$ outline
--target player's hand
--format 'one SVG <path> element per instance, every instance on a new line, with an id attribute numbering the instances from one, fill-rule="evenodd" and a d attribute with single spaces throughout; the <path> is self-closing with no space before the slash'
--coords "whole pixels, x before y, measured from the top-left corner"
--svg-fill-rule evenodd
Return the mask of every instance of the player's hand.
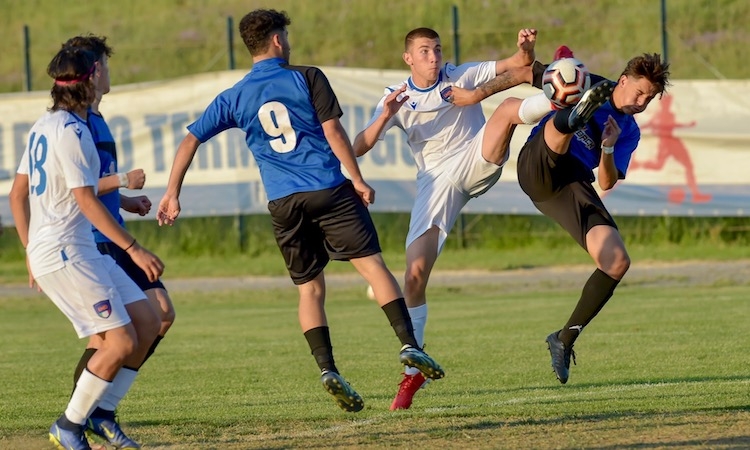
<path id="1" fill-rule="evenodd" d="M 138 267 L 140 267 L 148 277 L 149 281 L 154 282 L 162 275 L 165 267 L 163 262 L 154 254 L 146 249 L 136 242 L 134 245 L 127 250 L 128 254 Z"/>
<path id="2" fill-rule="evenodd" d="M 42 292 L 42 291 L 41 287 L 36 284 L 35 277 L 34 277 L 30 268 L 30 263 L 27 255 L 26 259 L 26 263 L 28 275 L 28 286 L 32 289 L 36 287 L 37 291 L 38 292 Z"/>
<path id="3" fill-rule="evenodd" d="M 152 206 L 151 202 L 147 196 L 143 196 L 129 197 L 121 196 L 121 208 L 128 212 L 138 214 L 141 216 L 144 216 L 149 213 Z"/>
<path id="4" fill-rule="evenodd" d="M 165 225 L 173 225 L 181 211 L 179 199 L 175 196 L 165 195 L 160 202 L 158 211 L 157 212 L 157 219 L 159 226 Z"/>
<path id="5" fill-rule="evenodd" d="M 135 190 L 142 189 L 145 183 L 146 177 L 145 172 L 141 169 L 134 169 L 134 170 L 127 172 L 128 182 L 127 189 Z"/>
<path id="6" fill-rule="evenodd" d="M 398 89 L 392 92 L 385 98 L 383 106 L 383 114 L 386 114 L 388 118 L 389 118 L 395 115 L 404 103 L 408 100 L 409 96 L 404 94 L 407 88 L 406 83 Z"/>
<path id="7" fill-rule="evenodd" d="M 445 100 L 457 106 L 466 106 L 475 104 L 481 102 L 481 97 L 476 90 L 472 90 L 461 88 L 456 86 L 452 86 L 443 93 Z"/>
<path id="8" fill-rule="evenodd" d="M 536 38 L 537 34 L 537 30 L 532 28 L 527 28 L 519 30 L 518 35 L 517 48 L 518 46 L 519 51 L 525 54 L 525 61 L 526 65 L 532 65 L 535 59 L 535 50 L 534 52 Z"/>
<path id="9" fill-rule="evenodd" d="M 621 130 L 615 119 L 609 114 L 604 129 L 602 133 L 602 146 L 613 147 L 617 141 L 621 132 Z"/>
<path id="10" fill-rule="evenodd" d="M 375 190 L 371 187 L 363 180 L 357 181 L 352 181 L 355 190 L 365 204 L 368 205 L 374 203 L 375 199 Z"/>

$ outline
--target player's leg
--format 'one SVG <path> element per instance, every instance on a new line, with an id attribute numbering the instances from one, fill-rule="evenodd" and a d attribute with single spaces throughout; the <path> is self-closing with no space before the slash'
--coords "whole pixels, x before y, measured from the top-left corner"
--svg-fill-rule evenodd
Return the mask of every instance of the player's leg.
<path id="1" fill-rule="evenodd" d="M 619 281 L 628 269 L 630 261 L 614 220 L 607 210 L 592 185 L 588 182 L 579 181 L 569 184 L 550 200 L 534 204 L 542 213 L 558 222 L 593 258 L 597 267 L 585 284 L 575 309 L 562 329 L 549 335 L 547 339 L 552 358 L 552 364 L 556 375 L 562 383 L 567 383 L 571 357 L 575 360 L 573 345 L 582 331 L 610 299 Z"/>
<path id="2" fill-rule="evenodd" d="M 406 249 L 406 269 L 404 279 L 404 290 L 406 302 L 409 308 L 414 308 L 422 306 L 426 304 L 426 288 L 430 275 L 438 256 L 439 250 L 439 241 L 442 230 L 436 225 L 432 225 L 429 229 L 409 243 Z M 424 329 L 417 332 L 423 337 Z M 419 345 L 423 345 L 422 341 Z"/>
<path id="3" fill-rule="evenodd" d="M 176 313 L 171 299 L 167 290 L 163 287 L 155 287 L 153 288 L 144 290 L 150 304 L 159 316 L 161 322 L 158 334 L 148 351 L 144 360 L 144 364 L 149 359 L 175 321 Z"/>
<path id="4" fill-rule="evenodd" d="M 553 152 L 560 154 L 567 153 L 569 143 L 572 138 L 572 134 L 579 129 L 583 128 L 593 115 L 598 108 L 609 100 L 616 84 L 609 80 L 604 79 L 592 86 L 584 94 L 581 99 L 575 106 L 557 111 L 551 119 L 545 124 L 544 131 L 544 138 L 547 145 Z"/>
<path id="5" fill-rule="evenodd" d="M 158 314 L 151 305 L 143 291 L 119 265 L 113 265 L 109 273 L 131 319 L 137 336 L 137 346 L 124 362 L 114 379 L 111 387 L 90 416 L 87 425 L 92 432 L 105 439 L 116 448 L 139 448 L 138 444 L 123 432 L 115 416 L 115 410 L 135 382 L 138 372 L 159 332 L 160 319 Z"/>
<path id="6" fill-rule="evenodd" d="M 86 419 L 111 387 L 112 382 L 123 363 L 137 346 L 137 337 L 124 306 L 100 260 L 69 264 L 57 271 L 37 278 L 37 282 L 47 295 L 68 318 L 74 326 L 79 337 L 87 337 L 98 333 L 102 339 L 102 348 L 90 358 L 87 366 L 82 372 L 64 414 L 50 427 L 50 440 L 56 445 L 63 448 L 88 448 L 84 434 Z M 89 312 L 96 311 L 95 317 Z"/>
<path id="7" fill-rule="evenodd" d="M 486 123 L 483 130 L 482 155 L 485 161 L 500 166 L 504 165 L 509 156 L 509 144 L 516 126 L 524 122 L 519 115 L 520 108 L 523 101 L 519 98 L 509 97 L 504 100 L 495 110 Z M 545 101 L 546 109 L 545 114 L 549 112 L 549 101 Z"/>
<path id="8" fill-rule="evenodd" d="M 268 205 L 277 244 L 280 249 L 293 283 L 298 286 L 299 296 L 298 316 L 301 328 L 321 373 L 320 380 L 324 387 L 333 397 L 338 406 L 349 413 L 361 410 L 364 405 L 362 398 L 346 381 L 339 373 L 334 360 L 331 340 L 324 307 L 326 289 L 325 284 L 324 269 L 330 259 L 324 244 L 324 237 L 320 229 L 313 221 L 318 213 L 317 208 L 326 209 L 332 190 L 293 194 L 283 198 L 270 201 Z"/>
<path id="9" fill-rule="evenodd" d="M 401 343 L 400 362 L 406 366 L 417 370 L 429 379 L 438 379 L 444 377 L 444 372 L 440 365 L 425 353 L 422 350 L 416 339 L 409 312 L 397 282 L 386 266 L 380 253 L 372 255 L 349 259 L 363 277 L 373 288 L 376 299 L 384 312 Z M 375 230 L 368 217 L 362 219 L 371 224 L 367 227 L 372 231 L 368 235 L 374 235 L 374 242 L 377 242 Z"/>
<path id="10" fill-rule="evenodd" d="M 333 396 L 336 403 L 342 410 L 349 412 L 357 412 L 364 408 L 364 403 L 362 398 L 340 374 L 334 360 L 331 338 L 324 307 L 326 288 L 324 274 L 321 270 L 315 278 L 298 285 L 299 295 L 299 306 L 298 313 L 301 329 L 321 372 L 321 382 L 326 390 Z"/>

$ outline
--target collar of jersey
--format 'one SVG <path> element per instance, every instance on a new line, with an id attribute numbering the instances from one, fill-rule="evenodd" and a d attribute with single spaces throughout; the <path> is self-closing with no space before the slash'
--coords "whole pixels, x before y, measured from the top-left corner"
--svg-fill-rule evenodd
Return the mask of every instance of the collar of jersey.
<path id="1" fill-rule="evenodd" d="M 268 58 L 270 59 L 265 59 L 261 61 L 256 62 L 253 66 L 253 67 L 262 68 L 272 65 L 286 64 L 287 62 L 285 59 L 281 58 Z"/>
<path id="2" fill-rule="evenodd" d="M 418 92 L 427 92 L 434 89 L 442 80 L 442 68 L 439 72 L 439 75 L 437 81 L 431 86 L 427 88 L 420 88 L 415 85 L 414 84 L 411 76 L 409 77 L 408 82 L 410 89 L 414 90 Z"/>

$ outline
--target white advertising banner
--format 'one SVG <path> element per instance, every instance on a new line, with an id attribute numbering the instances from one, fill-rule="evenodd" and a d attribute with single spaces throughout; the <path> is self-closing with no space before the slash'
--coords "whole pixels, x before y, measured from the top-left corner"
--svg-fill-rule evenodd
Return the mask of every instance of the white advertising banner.
<path id="1" fill-rule="evenodd" d="M 642 129 L 642 139 L 625 180 L 604 195 L 604 201 L 615 215 L 737 216 L 750 215 L 750 96 L 750 81 L 677 81 L 662 100 L 654 100 L 648 110 L 636 117 Z M 117 142 L 121 172 L 141 167 L 147 172 L 147 187 L 144 191 L 156 204 L 164 191 L 175 151 L 187 129 L 219 91 L 231 86 L 244 75 L 245 71 L 225 71 L 166 81 L 115 87 L 104 99 L 101 108 Z M 186 178 L 181 200 L 185 216 L 226 215 L 267 212 L 265 195 L 256 166 L 240 130 L 230 130 L 202 145 Z M 394 129 L 359 162 L 365 178 L 378 192 L 372 210 L 409 212 L 413 202 L 415 169 L 411 153 L 400 130 Z M 48 91 L 0 95 L 0 214 L 4 224 L 12 223 L 7 196 L 31 126 L 50 104 Z M 405 80 L 409 72 L 324 67 L 344 112 L 342 121 L 351 139 L 365 126 L 386 86 Z M 515 171 L 516 157 L 531 128 L 519 125 L 511 144 L 511 157 L 499 182 L 486 194 L 468 203 L 465 212 L 509 214 L 533 214 L 537 211 L 518 186 Z M 485 100 L 483 107 L 488 117 L 506 96 L 526 97 L 539 91 L 523 85 Z"/>

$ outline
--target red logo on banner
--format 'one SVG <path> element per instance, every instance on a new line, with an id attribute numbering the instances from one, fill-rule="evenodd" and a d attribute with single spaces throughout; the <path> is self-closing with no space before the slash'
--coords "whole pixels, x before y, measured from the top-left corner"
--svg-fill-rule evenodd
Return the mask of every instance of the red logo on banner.
<path id="1" fill-rule="evenodd" d="M 695 127 L 695 122 L 685 123 L 677 123 L 674 114 L 671 110 L 673 98 L 669 95 L 664 95 L 660 102 L 660 108 L 648 122 L 639 125 L 641 129 L 649 128 L 653 130 L 653 135 L 658 138 L 657 153 L 655 159 L 643 161 L 632 160 L 629 167 L 630 171 L 640 169 L 657 171 L 662 170 L 669 157 L 673 158 L 684 167 L 687 187 L 691 195 L 691 203 L 705 203 L 711 201 L 712 195 L 700 192 L 695 176 L 693 163 L 688 150 L 682 140 L 674 135 L 674 129 L 679 128 Z M 668 192 L 668 201 L 674 203 L 682 203 L 686 200 L 687 194 L 686 190 L 682 188 L 674 188 Z"/>

